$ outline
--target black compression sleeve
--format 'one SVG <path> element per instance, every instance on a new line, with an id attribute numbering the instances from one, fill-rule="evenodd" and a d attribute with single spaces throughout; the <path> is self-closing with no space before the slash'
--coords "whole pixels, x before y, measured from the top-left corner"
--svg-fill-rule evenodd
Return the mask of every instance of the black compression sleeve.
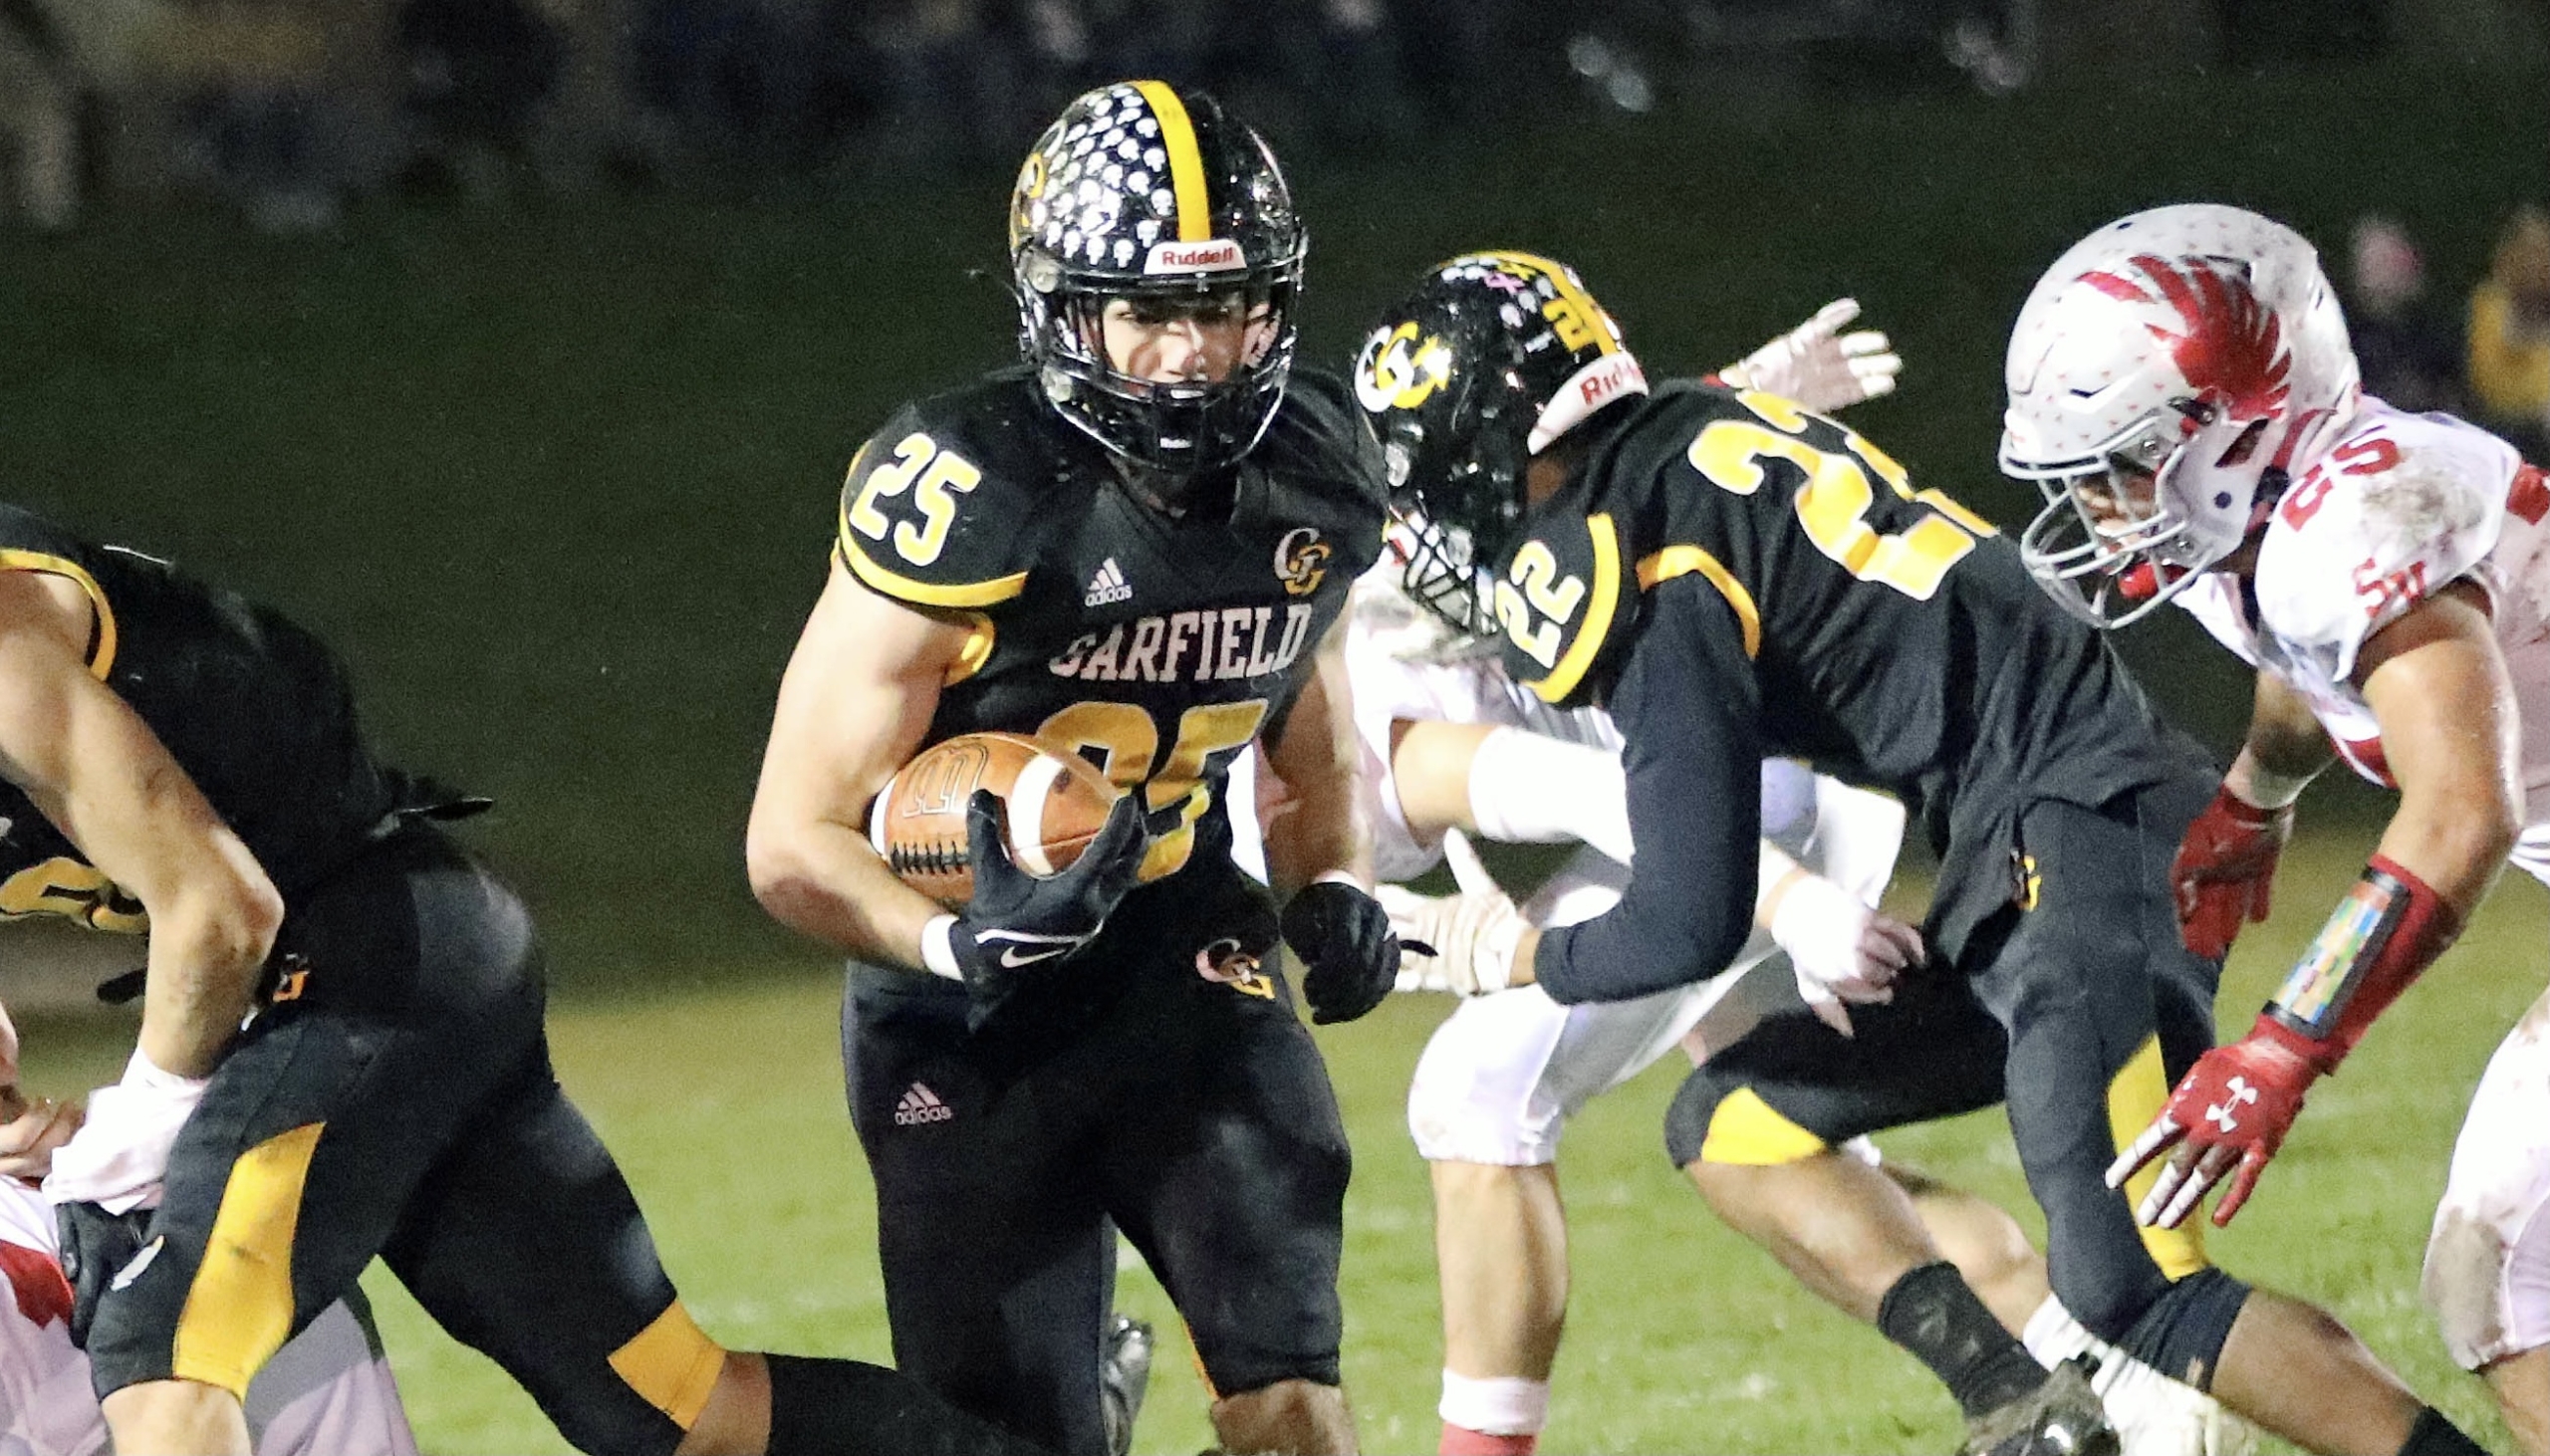
<path id="1" fill-rule="evenodd" d="M 1631 999 L 1698 981 L 1723 969 L 1738 954 L 1751 928 L 1759 834 L 1758 688 L 1738 617 L 1713 586 L 1697 575 L 1666 580 L 1648 595 L 1639 633 L 1614 693 L 1611 708 L 1624 739 L 1629 818 L 1636 854 L 1631 881 L 1619 905 L 1593 921 L 1543 933 L 1534 969 L 1546 993 L 1562 1003 Z"/>

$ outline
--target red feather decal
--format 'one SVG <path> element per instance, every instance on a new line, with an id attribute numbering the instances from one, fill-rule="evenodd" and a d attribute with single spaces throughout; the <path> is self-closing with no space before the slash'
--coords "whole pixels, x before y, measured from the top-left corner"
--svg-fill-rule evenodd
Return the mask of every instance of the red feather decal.
<path id="1" fill-rule="evenodd" d="M 2286 403 L 2291 358 L 2283 343 L 2279 322 L 2259 302 L 2244 280 L 2208 260 L 2186 259 L 2181 267 L 2153 255 L 2139 255 L 2133 264 L 2154 283 L 2184 324 L 2184 334 L 2151 326 L 2151 335 L 2169 348 L 2180 371 L 2200 397 L 2238 419 L 2267 418 Z"/>
<path id="2" fill-rule="evenodd" d="M 58 1319 L 68 1326 L 73 1304 L 73 1292 L 53 1259 L 39 1251 L 0 1239 L 0 1277 L 11 1287 L 19 1313 L 30 1323 L 40 1328 Z"/>
<path id="3" fill-rule="evenodd" d="M 2129 280 L 2115 273 L 2099 270 L 2082 275 L 2081 280 L 2109 297 L 2131 303 L 2153 303 L 2151 295 Z"/>

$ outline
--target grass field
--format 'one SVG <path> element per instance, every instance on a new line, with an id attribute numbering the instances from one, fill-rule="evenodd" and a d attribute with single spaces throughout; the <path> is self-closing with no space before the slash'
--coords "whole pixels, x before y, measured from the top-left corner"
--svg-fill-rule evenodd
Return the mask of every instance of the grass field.
<path id="1" fill-rule="evenodd" d="M 676 1281 L 705 1328 L 728 1344 L 888 1359 L 870 1187 L 841 1102 L 836 1044 L 837 982 L 790 965 L 700 963 L 667 968 L 635 1000 L 569 999 L 551 1013 L 560 1076 L 627 1167 Z M 1803 1294 L 1761 1254 L 1715 1225 L 1659 1154 L 1658 1118 L 1677 1075 L 1668 1063 L 1597 1103 L 1570 1132 L 1561 1163 L 1573 1221 L 1576 1292 L 1546 1447 L 1553 1452 L 1917 1452 L 1949 1449 L 1958 1433 L 1949 1402 L 1907 1355 Z M 2460 1110 L 2494 1042 L 2543 985 L 2545 917 L 2541 890 L 2521 879 L 2504 884 L 2460 944 L 2386 1021 L 2339 1078 L 2323 1084 L 2249 1210 L 2211 1245 L 2226 1268 L 2327 1302 L 2422 1391 L 2492 1447 L 2507 1443 L 2478 1384 L 2450 1367 L 2416 1298 L 2418 1263 Z M 1425 1175 L 1404 1134 L 1401 1106 L 1415 1056 L 1446 1003 L 1399 996 L 1364 1023 L 1322 1031 L 1359 1161 L 1348 1204 L 1346 1373 L 1369 1450 L 1430 1451 L 1440 1350 Z M 566 1451 L 533 1405 L 490 1364 L 441 1335 L 378 1266 L 370 1280 L 423 1449 L 438 1456 Z M 2279 916 L 2241 942 L 2223 999 L 2225 1032 L 2236 1032 L 2359 863 L 2356 836 L 2323 824 L 2278 883 Z M 1889 1152 L 1998 1199 L 2038 1229 L 1997 1113 L 1883 1138 Z M 1163 1295 L 1145 1273 L 1129 1270 L 1119 1298 L 1167 1333 L 1137 1449 L 1181 1454 L 1209 1444 L 1202 1395 Z M 32 1084 L 71 1092 L 111 1074 L 125 1047 L 118 1024 L 48 1019 L 29 1026 Z"/>

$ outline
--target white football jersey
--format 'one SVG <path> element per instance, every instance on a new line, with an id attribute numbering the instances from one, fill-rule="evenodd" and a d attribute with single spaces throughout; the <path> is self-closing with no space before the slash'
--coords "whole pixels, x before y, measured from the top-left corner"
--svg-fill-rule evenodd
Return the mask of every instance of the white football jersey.
<path id="1" fill-rule="evenodd" d="M 2449 583 L 2468 580 L 2490 597 L 2494 631 L 2513 679 L 2522 723 L 2522 763 L 2528 830 L 2514 859 L 2530 872 L 2550 880 L 2550 484 L 2505 441 L 2448 414 L 2408 414 L 2371 398 L 2331 448 L 2286 490 L 2264 535 L 2254 577 L 2255 620 L 2234 576 L 2211 573 L 2176 599 L 2223 644 L 2303 695 L 2346 762 L 2371 781 L 2392 786 L 2377 720 L 2351 677 L 2363 642 Z"/>
<path id="2" fill-rule="evenodd" d="M 107 1450 L 108 1433 L 92 1383 L 90 1362 L 69 1338 L 71 1292 L 61 1275 L 53 1210 L 35 1186 L 0 1176 L 0 1456 L 87 1456 Z M 259 1456 L 416 1456 L 416 1448 L 393 1379 L 365 1329 L 344 1304 L 336 1304 L 282 1348 L 250 1386 L 246 1408 Z"/>

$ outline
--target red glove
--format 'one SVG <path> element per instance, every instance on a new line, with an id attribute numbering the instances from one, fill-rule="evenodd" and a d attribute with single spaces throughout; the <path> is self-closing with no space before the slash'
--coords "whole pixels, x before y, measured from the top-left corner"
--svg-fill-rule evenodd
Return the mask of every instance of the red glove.
<path id="1" fill-rule="evenodd" d="M 2263 922 L 2269 914 L 2271 882 L 2281 849 L 2292 834 L 2293 808 L 2263 809 L 2247 803 L 2224 786 L 2190 825 L 2172 861 L 2170 875 L 2183 944 L 2194 954 L 2212 959 L 2224 958 L 2243 922 Z"/>
<path id="2" fill-rule="evenodd" d="M 2181 1144 L 2137 1210 L 2144 1224 L 2174 1228 L 2224 1174 L 2238 1171 L 2212 1218 L 2217 1226 L 2228 1225 L 2300 1111 L 2311 1082 L 2336 1070 L 2381 1014 L 2456 938 L 2459 916 L 2441 896 L 2406 866 L 2377 853 L 2240 1043 L 2206 1052 L 2183 1078 L 2155 1121 L 2111 1165 L 2105 1179 L 2118 1188 L 2163 1150 Z"/>
<path id="3" fill-rule="evenodd" d="M 2179 1083 L 2157 1119 L 2108 1169 L 2105 1181 L 2114 1189 L 2173 1144 L 2179 1146 L 2136 1211 L 2141 1223 L 2174 1229 L 2214 1184 L 2236 1167 L 2236 1176 L 2211 1217 L 2216 1226 L 2226 1226 L 2245 1200 L 2302 1108 L 2307 1088 L 2322 1074 L 2302 1039 L 2262 1013 L 2249 1035 L 2235 1044 L 2206 1051 Z"/>

